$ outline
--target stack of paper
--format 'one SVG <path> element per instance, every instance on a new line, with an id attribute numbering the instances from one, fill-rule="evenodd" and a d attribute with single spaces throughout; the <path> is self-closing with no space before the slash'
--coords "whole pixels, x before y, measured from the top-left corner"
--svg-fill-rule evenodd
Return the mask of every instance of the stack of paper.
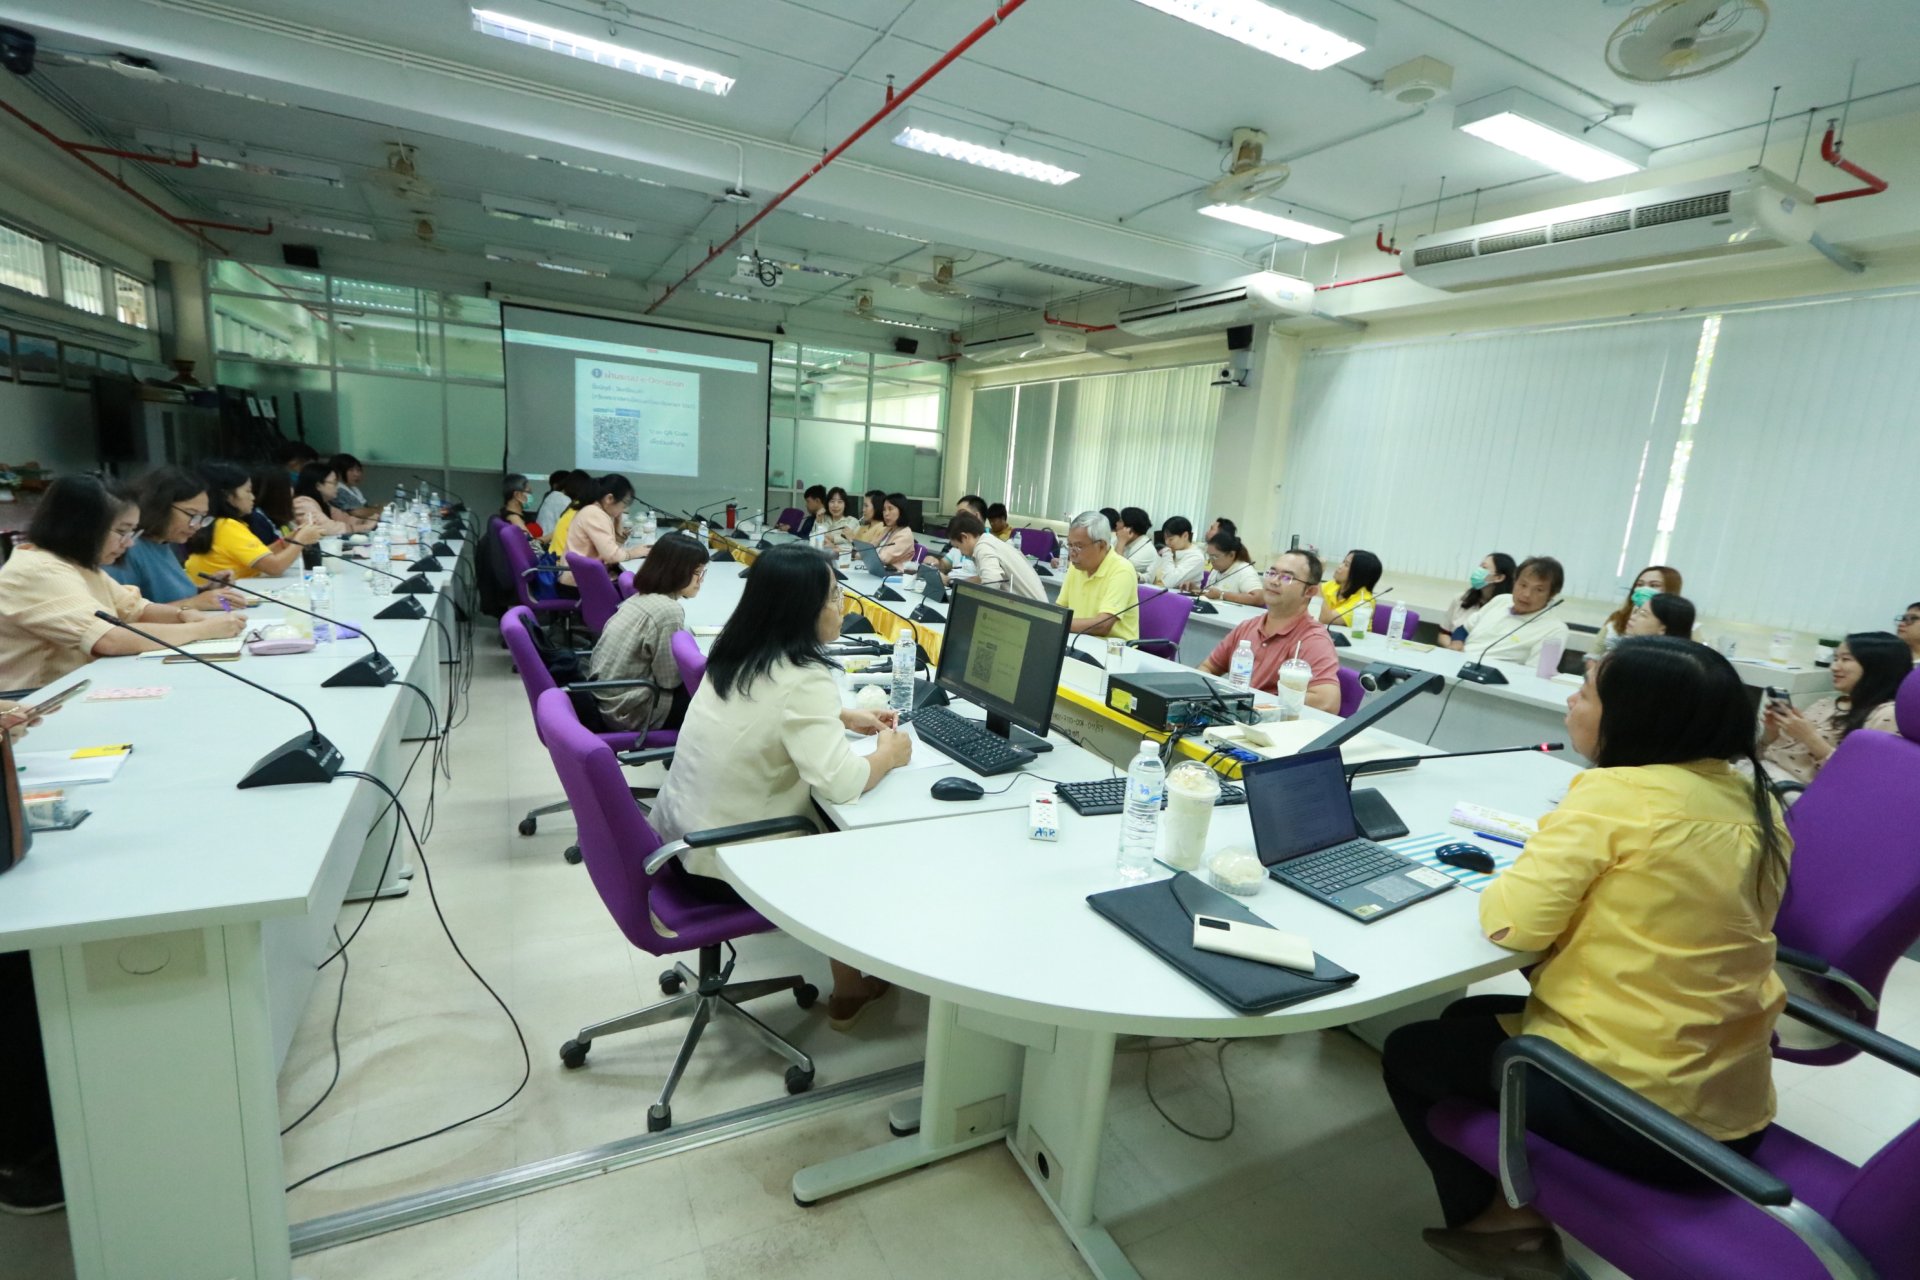
<path id="1" fill-rule="evenodd" d="M 131 744 L 114 744 L 71 751 L 22 752 L 16 755 L 22 791 L 49 789 L 108 782 L 116 776 L 132 749 Z"/>

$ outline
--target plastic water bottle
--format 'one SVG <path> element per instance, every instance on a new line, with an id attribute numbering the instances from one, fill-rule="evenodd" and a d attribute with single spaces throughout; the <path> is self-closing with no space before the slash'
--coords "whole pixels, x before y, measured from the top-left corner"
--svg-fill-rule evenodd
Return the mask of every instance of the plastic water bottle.
<path id="1" fill-rule="evenodd" d="M 320 567 L 308 574 L 308 592 L 311 608 L 318 613 L 330 613 L 332 609 L 332 595 L 330 574 L 326 568 Z M 319 619 L 313 619 L 313 633 L 316 640 L 323 643 L 333 640 L 331 624 Z"/>
<path id="2" fill-rule="evenodd" d="M 407 494 L 403 483 L 396 483 L 394 494 L 394 505 L 397 507 L 405 507 L 407 500 Z"/>
<path id="3" fill-rule="evenodd" d="M 1131 882 L 1143 881 L 1152 871 L 1165 784 L 1165 771 L 1160 761 L 1156 742 L 1143 741 L 1128 770 L 1126 795 L 1117 866 L 1121 879 Z"/>
<path id="4" fill-rule="evenodd" d="M 1390 614 L 1387 634 L 1388 648 L 1397 649 L 1406 638 L 1405 633 L 1407 610 L 1404 604 L 1396 602 Z"/>
<path id="5" fill-rule="evenodd" d="M 1229 682 L 1237 689 L 1245 690 L 1251 687 L 1254 659 L 1253 646 L 1249 640 L 1244 639 L 1238 643 L 1231 660 L 1229 672 Z"/>
<path id="6" fill-rule="evenodd" d="M 894 641 L 889 705 L 896 712 L 906 714 L 913 709 L 913 697 L 914 671 L 917 654 L 916 643 L 911 629 L 904 626 Z"/>
<path id="7" fill-rule="evenodd" d="M 698 538 L 700 543 L 703 548 L 710 546 L 709 526 L 706 520 L 703 519 L 698 522 Z"/>
<path id="8" fill-rule="evenodd" d="M 367 586 L 372 587 L 382 578 L 376 568 L 385 571 L 390 563 L 391 549 L 385 525 L 375 529 L 370 541 L 368 551 L 368 567 L 364 575 Z"/>

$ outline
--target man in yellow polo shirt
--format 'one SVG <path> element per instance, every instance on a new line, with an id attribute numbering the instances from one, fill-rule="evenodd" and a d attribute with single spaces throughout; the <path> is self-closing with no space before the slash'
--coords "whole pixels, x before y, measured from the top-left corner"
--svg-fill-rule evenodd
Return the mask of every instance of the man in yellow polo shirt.
<path id="1" fill-rule="evenodd" d="M 1097 511 L 1085 511 L 1073 519 L 1067 541 L 1070 567 L 1056 603 L 1073 611 L 1072 632 L 1129 640 L 1138 639 L 1138 580 L 1133 565 L 1112 550 L 1113 532 L 1107 518 Z"/>

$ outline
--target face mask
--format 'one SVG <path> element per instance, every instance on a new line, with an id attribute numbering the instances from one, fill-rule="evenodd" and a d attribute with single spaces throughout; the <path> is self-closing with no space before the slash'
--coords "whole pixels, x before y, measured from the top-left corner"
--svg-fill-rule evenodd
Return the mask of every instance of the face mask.
<path id="1" fill-rule="evenodd" d="M 1633 607 L 1638 608 L 1643 606 L 1657 593 L 1650 588 L 1638 587 L 1630 594 Z"/>
<path id="2" fill-rule="evenodd" d="M 1485 586 L 1490 576 L 1488 571 L 1484 567 L 1476 566 L 1470 571 L 1469 578 L 1470 588 L 1477 590 Z"/>

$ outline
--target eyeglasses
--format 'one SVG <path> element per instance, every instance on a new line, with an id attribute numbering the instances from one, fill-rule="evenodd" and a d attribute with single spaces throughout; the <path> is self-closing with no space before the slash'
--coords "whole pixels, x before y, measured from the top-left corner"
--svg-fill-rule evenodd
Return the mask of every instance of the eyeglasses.
<path id="1" fill-rule="evenodd" d="M 130 543 L 138 540 L 144 530 L 138 527 L 128 529 L 115 528 L 111 531 L 113 536 L 124 542 Z"/>
<path id="2" fill-rule="evenodd" d="M 197 530 L 212 522 L 213 517 L 208 512 L 198 512 L 173 504 L 171 509 L 188 518 L 190 522 L 189 526 L 190 530 Z"/>
<path id="3" fill-rule="evenodd" d="M 1908 613 L 1900 617 L 1895 618 L 1896 625 L 1905 625 L 1909 624 L 1920 623 L 1920 614 L 1912 613 Z"/>
<path id="4" fill-rule="evenodd" d="M 1310 587 L 1314 584 L 1289 572 L 1271 568 L 1264 573 L 1265 579 L 1283 586 L 1299 583 Z"/>

